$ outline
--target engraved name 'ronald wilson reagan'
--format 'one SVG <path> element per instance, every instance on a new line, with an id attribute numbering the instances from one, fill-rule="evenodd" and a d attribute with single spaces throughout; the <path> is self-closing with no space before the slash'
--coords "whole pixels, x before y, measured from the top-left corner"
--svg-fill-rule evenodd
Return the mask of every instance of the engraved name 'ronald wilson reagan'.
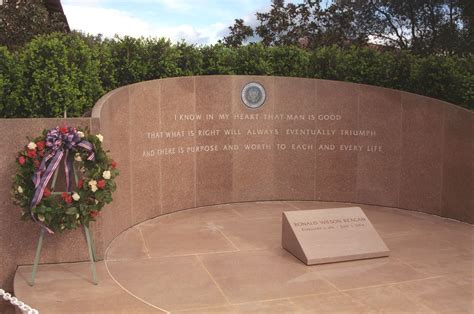
<path id="1" fill-rule="evenodd" d="M 284 212 L 282 222 L 282 247 L 288 251 L 307 265 L 362 259 L 389 256 L 389 250 L 359 206 L 358 207 L 338 208 Z"/>

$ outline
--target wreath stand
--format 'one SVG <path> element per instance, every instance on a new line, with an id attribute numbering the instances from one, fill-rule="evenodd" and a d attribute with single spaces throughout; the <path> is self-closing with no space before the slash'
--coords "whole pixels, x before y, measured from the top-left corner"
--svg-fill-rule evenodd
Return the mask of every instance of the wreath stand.
<path id="1" fill-rule="evenodd" d="M 96 255 L 94 247 L 93 240 L 91 236 L 89 228 L 85 225 L 83 225 L 86 239 L 87 243 L 91 266 L 92 276 L 92 281 L 94 285 L 98 285 L 97 276 L 95 263 L 96 259 Z M 31 275 L 31 279 L 29 283 L 30 286 L 34 286 L 37 269 L 39 263 L 42 244 L 45 233 L 45 230 L 42 226 L 41 229 L 36 251 L 33 268 Z M 60 195 L 63 192 L 54 192 L 54 187 L 55 187 L 58 174 L 59 170 L 59 166 L 55 171 L 53 179 L 51 186 L 52 194 Z M 76 171 L 74 167 L 73 167 L 74 178 L 77 186 L 78 179 Z"/>

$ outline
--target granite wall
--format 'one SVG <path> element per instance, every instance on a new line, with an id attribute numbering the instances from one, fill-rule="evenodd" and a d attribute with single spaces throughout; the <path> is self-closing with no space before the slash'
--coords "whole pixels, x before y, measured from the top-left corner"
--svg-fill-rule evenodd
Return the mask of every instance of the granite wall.
<path id="1" fill-rule="evenodd" d="M 128 227 L 153 217 L 188 208 L 222 203 L 267 200 L 327 200 L 381 205 L 420 211 L 474 223 L 473 191 L 473 115 L 471 111 L 434 99 L 399 91 L 371 86 L 313 79 L 251 76 L 202 76 L 149 81 L 122 87 L 107 94 L 95 105 L 91 119 L 68 119 L 67 124 L 84 125 L 104 135 L 104 145 L 109 149 L 121 172 L 113 203 L 105 208 L 93 229 L 99 258 L 113 238 Z M 27 135 L 34 136 L 44 129 L 59 124 L 63 119 L 0 119 L 0 130 L 8 140 L 0 144 L 1 205 L 0 244 L 0 286 L 10 289 L 16 264 L 32 264 L 39 229 L 33 224 L 19 221 L 20 210 L 11 204 L 9 191 L 15 154 L 25 143 Z M 46 237 L 41 263 L 88 260 L 84 235 L 78 231 Z M 265 89 L 266 101 L 260 109 L 248 109 L 241 100 L 242 88 L 249 82 L 259 82 Z"/>
<path id="2" fill-rule="evenodd" d="M 472 165 L 473 115 L 470 111 L 435 99 L 389 89 L 364 85 L 312 79 L 250 76 L 203 76 L 197 77 L 175 78 L 143 82 L 118 89 L 100 100 L 94 109 L 93 116 L 100 119 L 100 128 L 105 137 L 106 144 L 125 169 L 122 175 L 130 179 L 121 186 L 120 206 L 116 203 L 104 221 L 104 242 L 107 243 L 126 227 L 159 215 L 183 209 L 221 203 L 266 200 L 328 200 L 381 205 L 420 211 L 474 223 Z M 241 91 L 246 84 L 253 81 L 261 83 L 266 93 L 266 102 L 260 109 L 248 109 L 241 101 Z"/>

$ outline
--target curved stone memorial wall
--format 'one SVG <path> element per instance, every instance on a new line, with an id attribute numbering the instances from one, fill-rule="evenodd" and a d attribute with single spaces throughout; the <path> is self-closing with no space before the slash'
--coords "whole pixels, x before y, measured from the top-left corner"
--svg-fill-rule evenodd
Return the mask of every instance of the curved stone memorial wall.
<path id="1" fill-rule="evenodd" d="M 127 227 L 156 216 L 184 209 L 220 203 L 266 200 L 320 200 L 362 203 L 416 210 L 473 223 L 472 192 L 472 134 L 473 116 L 470 111 L 438 100 L 395 90 L 357 84 L 313 79 L 253 76 L 200 76 L 149 81 L 123 87 L 108 94 L 94 107 L 93 116 L 100 119 L 100 128 L 106 143 L 122 167 L 118 199 L 113 208 L 105 212 L 104 231 L 107 242 Z"/>
<path id="2" fill-rule="evenodd" d="M 92 119 L 71 119 L 65 123 L 86 125 L 103 134 L 105 144 L 118 164 L 121 173 L 117 181 L 118 187 L 112 204 L 105 208 L 93 230 L 99 258 L 114 237 L 132 225 L 160 215 L 184 209 L 208 205 L 234 202 L 268 200 L 318 200 L 363 203 L 417 210 L 474 224 L 472 165 L 473 137 L 473 115 L 471 111 L 434 99 L 399 91 L 371 86 L 312 79 L 254 76 L 203 76 L 154 80 L 122 87 L 107 94 L 95 105 Z M 16 264 L 32 264 L 39 229 L 33 224 L 19 221 L 19 209 L 11 204 L 9 192 L 15 154 L 25 142 L 25 137 L 37 135 L 44 128 L 58 124 L 62 119 L 2 119 L 0 129 L 8 139 L 0 144 L 2 182 L 0 244 L 0 284 L 8 290 Z M 46 237 L 41 262 L 61 262 L 89 259 L 82 233 L 78 231 Z"/>

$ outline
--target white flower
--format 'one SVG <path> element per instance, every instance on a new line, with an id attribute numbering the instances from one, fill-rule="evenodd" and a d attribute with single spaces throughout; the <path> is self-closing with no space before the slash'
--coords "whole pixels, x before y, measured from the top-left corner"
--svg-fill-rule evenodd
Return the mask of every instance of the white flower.
<path id="1" fill-rule="evenodd" d="M 72 197 L 74 201 L 78 201 L 80 199 L 80 195 L 77 193 L 73 193 Z"/>
<path id="2" fill-rule="evenodd" d="M 103 174 L 103 178 L 107 180 L 111 178 L 111 172 L 107 170 L 108 171 L 104 171 Z"/>
<path id="3" fill-rule="evenodd" d="M 96 137 L 100 140 L 98 141 L 103 142 L 103 136 L 100 134 L 96 134 Z"/>
<path id="4" fill-rule="evenodd" d="M 75 217 L 77 220 L 80 216 L 78 213 L 76 213 Z"/>
<path id="5" fill-rule="evenodd" d="M 100 202 L 96 199 L 95 202 L 96 205 Z"/>
<path id="6" fill-rule="evenodd" d="M 22 194 L 20 193 L 23 193 L 23 188 L 20 186 L 19 185 L 17 189 L 18 193 Z"/>
<path id="7" fill-rule="evenodd" d="M 37 146 L 34 142 L 30 142 L 27 146 L 28 149 L 31 150 L 35 150 Z"/>
<path id="8" fill-rule="evenodd" d="M 96 192 L 98 189 L 97 185 L 97 181 L 95 180 L 90 180 L 88 183 L 90 187 L 92 192 Z"/>
<path id="9" fill-rule="evenodd" d="M 77 133 L 80 138 L 84 138 L 85 134 L 81 131 L 77 131 Z"/>
<path id="10" fill-rule="evenodd" d="M 81 155 L 80 157 L 80 153 L 76 153 L 74 159 L 79 162 L 83 161 L 82 160 Z"/>
<path id="11" fill-rule="evenodd" d="M 44 215 L 40 214 L 38 214 L 38 220 L 42 222 L 46 221 L 45 220 L 45 219 Z"/>

